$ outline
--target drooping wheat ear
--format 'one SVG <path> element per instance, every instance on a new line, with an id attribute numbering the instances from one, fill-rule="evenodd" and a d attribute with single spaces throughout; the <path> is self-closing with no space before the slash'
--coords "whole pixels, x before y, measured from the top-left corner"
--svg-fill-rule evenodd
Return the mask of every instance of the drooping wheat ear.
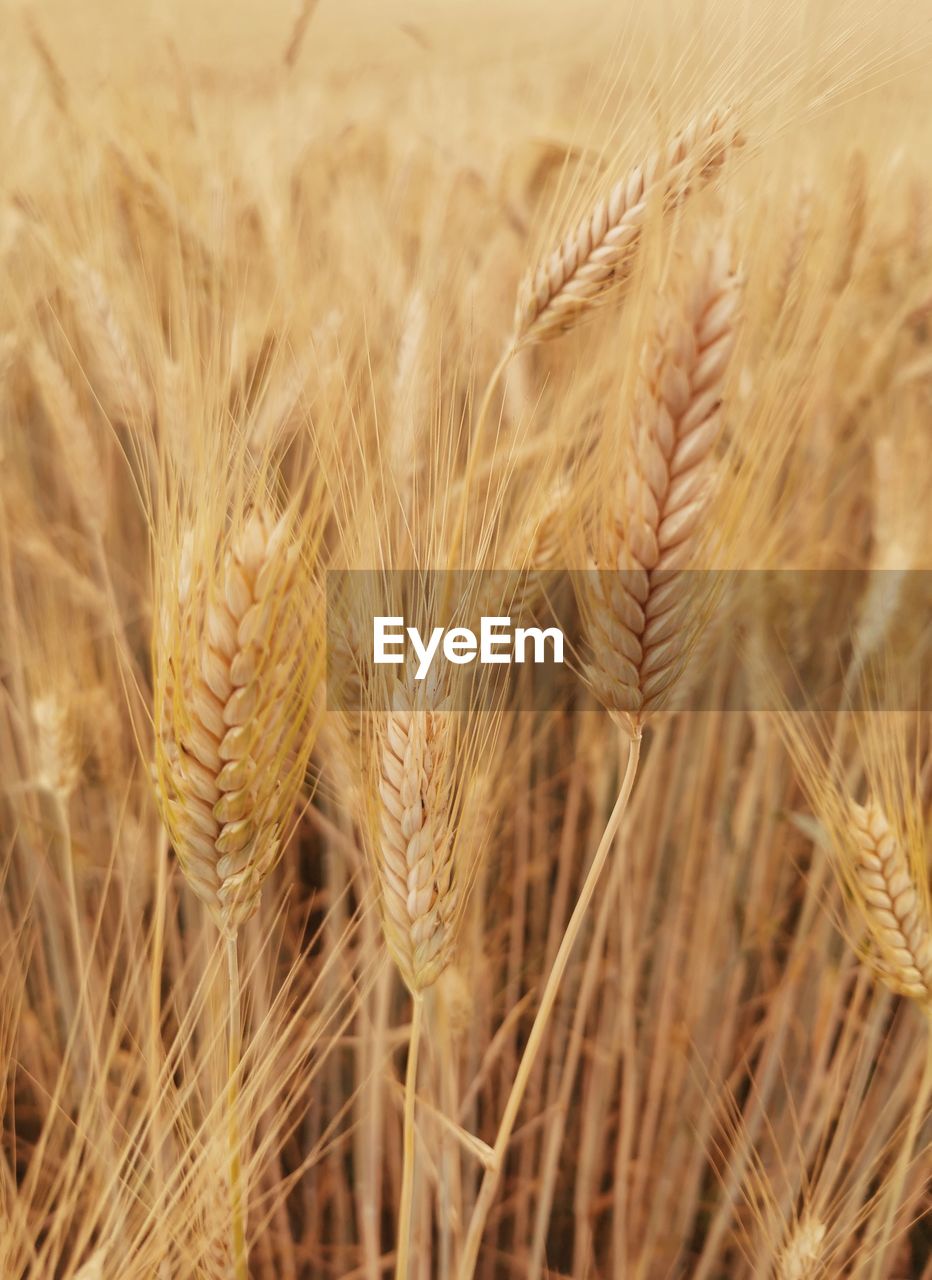
<path id="1" fill-rule="evenodd" d="M 190 886 L 207 904 L 227 938 L 257 909 L 262 885 L 281 853 L 283 831 L 305 768 L 309 747 L 301 738 L 311 687 L 308 639 L 301 634 L 302 593 L 298 583 L 299 547 L 289 540 L 287 523 L 257 508 L 221 550 L 218 580 L 212 585 L 209 569 L 195 560 L 190 539 L 183 548 L 174 577 L 179 608 L 164 607 L 156 646 L 157 782 L 163 815 Z"/>
<path id="2" fill-rule="evenodd" d="M 132 355 L 129 342 L 118 320 L 100 275 L 82 260 L 75 260 L 72 265 L 73 277 L 73 296 L 76 315 L 87 342 L 93 366 L 94 389 L 106 414 L 114 419 L 144 422 L 152 419 L 153 397 L 151 390 L 144 382 Z"/>
<path id="3" fill-rule="evenodd" d="M 33 377 L 51 423 L 69 475 L 74 501 L 81 519 L 90 534 L 98 535 L 106 523 L 108 487 L 105 483 L 101 461 L 89 427 L 70 382 L 61 366 L 42 341 L 37 339 L 31 346 L 31 368 Z"/>
<path id="4" fill-rule="evenodd" d="M 580 313 L 593 304 L 629 268 L 653 199 L 659 199 L 668 210 L 682 202 L 696 186 L 710 181 L 722 167 L 729 152 L 744 142 L 731 109 L 716 109 L 694 120 L 665 146 L 656 150 L 619 180 L 539 267 L 529 272 L 520 286 L 515 310 L 515 346 L 556 337 L 574 324 Z"/>
<path id="5" fill-rule="evenodd" d="M 814 1280 L 820 1271 L 826 1228 L 824 1224 L 816 1219 L 807 1215 L 797 1224 L 779 1257 L 777 1268 L 777 1280 Z"/>
<path id="6" fill-rule="evenodd" d="M 432 702 L 429 691 L 413 693 L 409 680 L 394 683 L 390 710 L 384 717 L 378 747 L 378 778 L 379 816 L 375 862 L 386 942 L 405 982 L 415 994 L 432 985 L 452 957 L 460 896 L 454 873 L 454 841 L 450 816 L 447 765 L 449 711 Z"/>
<path id="7" fill-rule="evenodd" d="M 852 804 L 851 813 L 856 855 L 854 870 L 860 904 L 873 946 L 872 960 L 880 978 L 895 992 L 911 997 L 927 1007 L 932 1003 L 932 922 L 927 899 L 918 886 L 904 848 L 881 808 L 873 801 L 864 806 Z"/>
<path id="8" fill-rule="evenodd" d="M 594 691 L 607 706 L 637 729 L 668 694 L 680 673 L 693 640 L 684 594 L 688 581 L 681 571 L 691 558 L 716 477 L 715 446 L 719 436 L 724 381 L 736 335 L 740 293 L 727 241 L 718 241 L 700 262 L 698 277 L 682 304 L 670 311 L 645 347 L 635 407 L 633 448 L 619 504 L 605 528 L 592 570 L 585 576 L 582 604 L 593 656 L 588 672 Z"/>

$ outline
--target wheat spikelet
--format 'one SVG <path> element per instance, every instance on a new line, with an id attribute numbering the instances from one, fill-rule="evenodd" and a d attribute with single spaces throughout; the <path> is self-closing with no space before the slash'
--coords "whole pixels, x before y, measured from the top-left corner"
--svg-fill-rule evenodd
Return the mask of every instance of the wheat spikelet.
<path id="1" fill-rule="evenodd" d="M 68 594 L 73 601 L 89 611 L 102 615 L 106 613 L 109 603 L 105 592 L 61 554 L 43 534 L 30 532 L 16 533 L 15 548 L 36 572 L 54 580 L 57 588 Z"/>
<path id="2" fill-rule="evenodd" d="M 810 236 L 813 213 L 813 185 L 807 179 L 797 187 L 793 199 L 792 216 L 787 231 L 784 249 L 775 278 L 773 313 L 774 319 L 779 318 L 788 307 L 793 288 L 798 279 L 805 252 Z"/>
<path id="3" fill-rule="evenodd" d="M 36 729 L 37 749 L 39 772 L 38 781 L 51 792 L 66 801 L 77 784 L 79 772 L 74 726 L 68 707 L 52 693 L 33 700 L 32 715 Z"/>
<path id="4" fill-rule="evenodd" d="M 854 150 L 849 161 L 845 197 L 843 205 L 845 223 L 841 240 L 839 260 L 834 283 L 835 292 L 840 292 L 849 282 L 853 274 L 860 246 L 863 241 L 867 218 L 868 179 L 866 158 L 862 150 Z"/>
<path id="5" fill-rule="evenodd" d="M 182 550 L 177 571 L 180 617 L 164 612 L 156 657 L 158 734 L 156 768 L 162 811 L 184 871 L 194 891 L 208 904 L 220 928 L 230 937 L 257 908 L 262 884 L 280 855 L 283 828 L 306 764 L 308 746 L 297 739 L 310 693 L 309 638 L 300 635 L 297 596 L 298 546 L 288 541 L 286 520 L 275 522 L 268 512 L 256 509 L 223 549 L 217 586 L 211 591 L 205 571 L 194 563 L 190 542 Z"/>
<path id="6" fill-rule="evenodd" d="M 31 368 L 34 380 L 46 409 L 58 443 L 66 462 L 75 504 L 88 531 L 95 535 L 101 532 L 106 521 L 107 491 L 101 463 L 88 425 L 82 413 L 73 389 L 60 365 L 42 341 L 38 339 L 33 342 L 31 350 Z"/>
<path id="7" fill-rule="evenodd" d="M 790 1238 L 780 1254 L 777 1269 L 777 1280 L 814 1280 L 819 1273 L 826 1230 L 824 1224 L 812 1217 L 806 1216 L 796 1226 Z"/>
<path id="8" fill-rule="evenodd" d="M 205 1207 L 199 1227 L 203 1243 L 196 1273 L 198 1280 L 235 1280 L 236 1274 L 235 1260 L 231 1247 L 228 1223 L 229 1213 L 229 1184 L 226 1172 L 219 1168 L 212 1171 L 212 1184 L 205 1194 Z"/>
<path id="9" fill-rule="evenodd" d="M 727 242 L 719 241 L 706 256 L 691 294 L 667 318 L 645 349 L 635 409 L 634 455 L 630 462 L 622 505 L 606 528 L 593 571 L 585 575 L 583 607 L 594 657 L 588 673 L 595 692 L 616 714 L 626 715 L 635 729 L 666 696 L 681 670 L 688 651 L 688 626 L 683 604 L 684 576 L 680 571 L 694 551 L 697 528 L 708 502 L 714 477 L 714 448 L 719 434 L 723 383 L 735 340 L 739 292 Z"/>
<path id="10" fill-rule="evenodd" d="M 377 752 L 379 812 L 375 862 L 386 942 L 405 981 L 414 993 L 431 985 L 451 960 L 459 902 L 454 873 L 454 843 L 449 814 L 449 792 L 446 769 L 448 711 L 432 697 L 430 690 L 413 694 L 409 681 L 397 680 L 392 690 L 391 709 L 384 717 Z"/>
<path id="11" fill-rule="evenodd" d="M 89 345 L 96 375 L 95 388 L 105 412 L 112 418 L 142 421 L 151 419 L 153 404 L 151 390 L 144 384 L 131 353 L 129 343 L 117 319 L 101 276 L 84 262 L 77 259 L 72 265 L 74 281 L 73 295 L 76 315 Z"/>
<path id="12" fill-rule="evenodd" d="M 639 240 L 652 199 L 659 194 L 667 209 L 683 201 L 697 183 L 709 181 L 723 164 L 730 151 L 744 141 L 730 110 L 714 109 L 687 125 L 667 146 L 654 151 L 643 164 L 633 167 L 574 229 L 540 266 L 527 274 L 520 287 L 515 312 L 515 346 L 555 337 L 574 324 L 580 312 L 591 306 L 628 265 Z"/>
<path id="13" fill-rule="evenodd" d="M 249 431 L 248 438 L 250 450 L 260 457 L 268 449 L 283 449 L 293 438 L 300 426 L 305 411 L 307 390 L 314 368 L 314 357 L 305 356 L 284 375 L 280 383 L 264 395 L 255 419 Z"/>
<path id="14" fill-rule="evenodd" d="M 917 886 L 905 852 L 882 809 L 873 801 L 864 806 L 851 804 L 851 816 L 856 848 L 854 876 L 865 921 L 874 945 L 873 961 L 880 977 L 893 990 L 928 1005 L 932 1002 L 932 927 L 926 902 Z"/>
<path id="15" fill-rule="evenodd" d="M 393 381 L 388 456 L 391 472 L 403 510 L 409 513 L 415 483 L 420 463 L 425 454 L 421 441 L 425 414 L 425 388 L 424 347 L 428 317 L 426 301 L 421 290 L 415 287 L 410 294 L 405 307 Z"/>

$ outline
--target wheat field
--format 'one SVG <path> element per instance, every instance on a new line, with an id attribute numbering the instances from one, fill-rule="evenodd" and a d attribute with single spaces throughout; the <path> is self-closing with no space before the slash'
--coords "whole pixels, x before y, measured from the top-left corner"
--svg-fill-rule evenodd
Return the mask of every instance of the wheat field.
<path id="1" fill-rule="evenodd" d="M 0 1280 L 664 1280 L 932 1280 L 932 716 L 932 11 L 913 0 L 675 0 L 656 6 L 624 0 L 302 0 L 296 5 L 3 3 L 0 266 Z M 446 641 L 489 618 L 556 633 L 522 666 L 459 659 Z M 378 618 L 402 619 L 421 636 L 448 629 L 429 659 L 377 660 Z"/>

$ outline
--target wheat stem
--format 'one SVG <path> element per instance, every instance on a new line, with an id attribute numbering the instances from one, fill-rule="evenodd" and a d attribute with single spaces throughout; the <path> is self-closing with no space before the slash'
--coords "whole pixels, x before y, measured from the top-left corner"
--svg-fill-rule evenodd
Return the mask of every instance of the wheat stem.
<path id="1" fill-rule="evenodd" d="M 236 1280 L 248 1280 L 248 1270 L 241 1154 L 238 1072 L 241 1052 L 241 1004 L 238 956 L 236 937 L 229 937 L 226 944 L 228 973 L 228 1046 L 227 1115 L 231 1221 L 231 1242 Z"/>
<path id="2" fill-rule="evenodd" d="M 632 734 L 626 768 L 620 791 L 562 939 L 544 988 L 539 1006 L 506 1103 L 494 1145 L 494 1164 L 486 1170 L 468 1228 L 458 1280 L 472 1280 L 485 1225 L 496 1192 L 507 1149 L 529 1079 L 539 1053 L 564 973 L 622 821 L 635 780 L 639 759 L 641 735 L 638 729 Z"/>
<path id="3" fill-rule="evenodd" d="M 414 1191 L 415 1155 L 415 1105 L 417 1073 L 423 1010 L 423 997 L 419 992 L 412 995 L 412 1014 L 405 1082 L 403 1154 L 403 1172 L 398 1224 L 396 1266 L 395 1272 L 396 1280 L 408 1280 L 410 1265 Z"/>

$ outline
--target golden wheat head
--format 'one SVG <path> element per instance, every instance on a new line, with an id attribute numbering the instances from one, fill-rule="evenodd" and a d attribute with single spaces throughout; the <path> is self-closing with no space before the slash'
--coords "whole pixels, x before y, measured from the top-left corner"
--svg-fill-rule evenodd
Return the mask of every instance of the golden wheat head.
<path id="1" fill-rule="evenodd" d="M 853 804 L 851 808 L 852 831 L 854 839 L 852 878 L 872 947 L 871 961 L 879 976 L 893 991 L 910 997 L 926 1007 L 932 1007 L 932 926 L 927 895 L 916 881 L 912 865 L 903 844 L 879 804 L 870 802 L 864 806 Z"/>
<path id="2" fill-rule="evenodd" d="M 456 879 L 455 838 L 449 770 L 451 745 L 450 710 L 433 699 L 429 689 L 413 691 L 409 680 L 396 680 L 392 690 L 390 710 L 382 718 L 377 746 L 378 823 L 374 859 L 386 942 L 405 981 L 414 992 L 433 984 L 452 958 L 460 901 L 460 888 Z"/>
<path id="3" fill-rule="evenodd" d="M 720 433 L 723 386 L 735 340 L 740 294 L 728 243 L 721 240 L 705 255 L 686 295 L 665 315 L 644 349 L 636 398 L 633 447 L 619 500 L 600 534 L 592 570 L 583 577 L 583 609 L 593 656 L 587 672 L 595 693 L 613 712 L 627 718 L 635 729 L 665 699 L 681 671 L 696 629 L 683 600 L 688 581 L 682 570 L 692 559 L 715 480 L 715 447 Z"/>
<path id="4" fill-rule="evenodd" d="M 257 909 L 261 886 L 280 855 L 284 832 L 310 752 L 306 729 L 312 685 L 313 640 L 303 625 L 307 598 L 299 546 L 291 539 L 288 521 L 258 507 L 227 536 L 216 560 L 198 560 L 189 537 L 176 564 L 177 608 L 163 607 L 156 647 L 157 783 L 162 813 L 189 884 L 208 905 L 222 931 L 230 937 Z"/>
<path id="5" fill-rule="evenodd" d="M 557 337 L 571 326 L 627 270 L 641 236 L 653 199 L 660 199 L 666 209 L 681 203 L 696 186 L 709 182 L 721 168 L 730 151 L 744 141 L 731 110 L 716 108 L 692 121 L 664 147 L 658 149 L 623 176 L 537 268 L 529 272 L 520 285 L 515 312 L 515 346 Z"/>

